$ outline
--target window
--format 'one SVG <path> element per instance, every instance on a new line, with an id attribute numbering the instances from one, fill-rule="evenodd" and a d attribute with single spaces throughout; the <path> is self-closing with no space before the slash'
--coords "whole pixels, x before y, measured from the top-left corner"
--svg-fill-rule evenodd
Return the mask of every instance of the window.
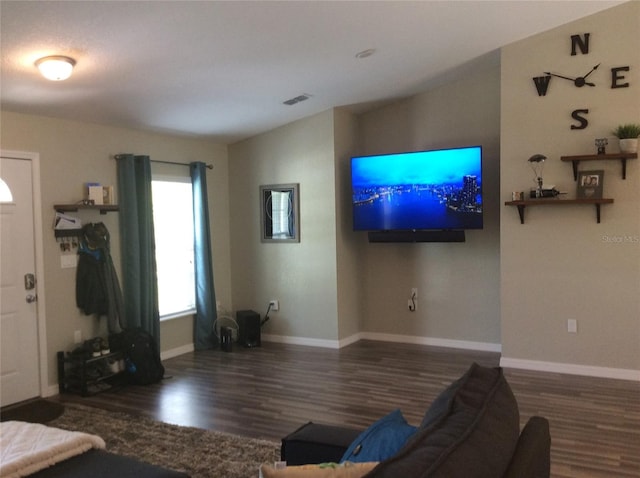
<path id="1" fill-rule="evenodd" d="M 13 201 L 12 193 L 11 193 L 10 189 L 4 180 L 0 179 L 0 202 L 3 203 L 12 203 Z"/>
<path id="2" fill-rule="evenodd" d="M 193 219 L 192 186 L 189 178 L 161 176 L 156 175 L 152 181 L 153 210 L 156 248 L 156 257 L 158 280 L 159 309 L 161 320 L 189 314 L 195 312 L 194 232 Z"/>

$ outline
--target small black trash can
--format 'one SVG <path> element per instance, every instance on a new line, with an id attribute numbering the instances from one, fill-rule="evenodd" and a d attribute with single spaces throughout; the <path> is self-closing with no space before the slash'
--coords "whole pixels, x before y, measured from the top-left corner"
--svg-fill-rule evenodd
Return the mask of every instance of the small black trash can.
<path id="1" fill-rule="evenodd" d="M 229 327 L 224 326 L 220 328 L 221 338 L 220 336 L 221 349 L 226 352 L 232 352 L 232 341 L 233 343 L 232 334 L 232 329 Z"/>

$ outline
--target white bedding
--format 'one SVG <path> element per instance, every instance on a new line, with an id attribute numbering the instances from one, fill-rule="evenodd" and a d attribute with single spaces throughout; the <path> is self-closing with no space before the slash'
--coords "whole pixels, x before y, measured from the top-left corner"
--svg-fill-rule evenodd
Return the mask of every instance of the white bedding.
<path id="1" fill-rule="evenodd" d="M 0 478 L 16 478 L 29 475 L 63 460 L 80 454 L 92 448 L 105 449 L 105 441 L 98 436 L 79 432 L 72 432 L 43 425 L 16 421 L 0 422 Z"/>

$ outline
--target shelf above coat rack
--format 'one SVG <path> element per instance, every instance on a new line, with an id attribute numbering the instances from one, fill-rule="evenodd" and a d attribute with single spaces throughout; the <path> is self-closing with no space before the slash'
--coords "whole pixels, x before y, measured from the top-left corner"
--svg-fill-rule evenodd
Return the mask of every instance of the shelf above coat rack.
<path id="1" fill-rule="evenodd" d="M 87 210 L 98 211 L 101 215 L 105 215 L 109 212 L 119 212 L 119 205 L 105 205 L 83 204 L 79 204 L 58 204 L 54 205 L 54 209 L 58 212 L 62 213 L 69 212 L 76 212 L 80 210 Z M 54 229 L 54 234 L 56 238 L 71 237 L 77 237 L 82 235 L 82 229 Z"/>
<path id="2" fill-rule="evenodd" d="M 104 215 L 110 212 L 115 212 L 119 211 L 119 205 L 99 205 L 87 204 L 89 205 L 81 204 L 58 204 L 53 206 L 55 210 L 62 213 L 67 212 L 76 212 L 79 210 L 92 210 L 99 211 L 100 214 Z"/>

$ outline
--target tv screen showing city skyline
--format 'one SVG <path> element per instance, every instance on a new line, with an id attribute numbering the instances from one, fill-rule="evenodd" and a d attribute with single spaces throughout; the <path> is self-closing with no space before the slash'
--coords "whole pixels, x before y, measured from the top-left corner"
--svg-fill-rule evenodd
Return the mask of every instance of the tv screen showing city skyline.
<path id="1" fill-rule="evenodd" d="M 373 231 L 395 230 L 462 229 L 481 229 L 483 225 L 482 186 L 482 146 L 458 148 L 368 156 L 353 157 L 351 163 L 352 197 L 354 223 L 354 230 Z"/>

